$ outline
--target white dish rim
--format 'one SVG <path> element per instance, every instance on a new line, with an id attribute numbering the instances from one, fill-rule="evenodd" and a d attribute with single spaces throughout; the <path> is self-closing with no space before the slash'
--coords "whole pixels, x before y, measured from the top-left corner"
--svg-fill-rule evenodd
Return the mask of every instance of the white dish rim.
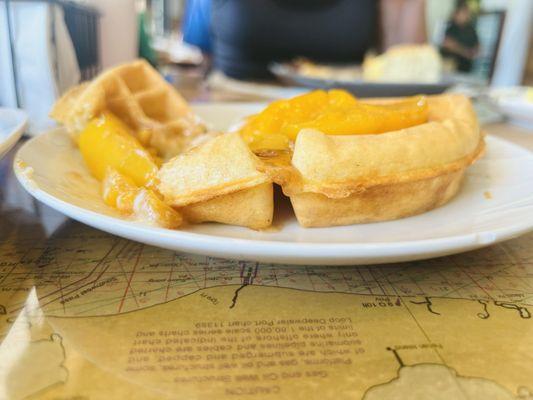
<path id="1" fill-rule="evenodd" d="M 16 115 L 15 119 L 19 119 L 18 123 L 12 127 L 11 132 L 4 136 L 0 135 L 0 158 L 2 158 L 18 141 L 23 134 L 28 122 L 28 118 L 27 114 L 23 110 L 11 108 L 0 107 L 0 113 L 7 112 L 12 113 Z"/>
<path id="2" fill-rule="evenodd" d="M 399 259 L 413 260 L 445 255 L 482 247 L 519 236 L 533 230 L 533 216 L 522 223 L 491 230 L 437 238 L 390 242 L 356 243 L 300 242 L 286 242 L 274 240 L 245 239 L 153 227 L 103 214 L 74 205 L 64 200 L 59 199 L 34 185 L 24 176 L 23 169 L 17 161 L 23 148 L 38 138 L 32 138 L 18 150 L 13 165 L 16 176 L 23 187 L 38 200 L 75 220 L 122 237 L 162 247 L 174 248 L 172 241 L 180 241 L 179 249 L 187 252 L 245 260 L 283 260 L 270 262 L 312 264 L 353 264 L 359 260 L 379 258 L 385 260 L 380 262 L 394 262 Z M 503 139 L 491 136 L 491 141 L 497 141 L 530 153 L 533 158 L 533 153 L 523 147 Z M 153 239 L 150 235 L 156 235 L 158 240 Z M 347 261 L 353 257 L 354 262 Z"/>

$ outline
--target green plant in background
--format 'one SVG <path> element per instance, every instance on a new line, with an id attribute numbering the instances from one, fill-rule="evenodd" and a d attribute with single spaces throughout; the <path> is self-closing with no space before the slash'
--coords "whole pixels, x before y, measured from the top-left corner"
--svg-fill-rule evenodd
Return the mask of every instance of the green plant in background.
<path id="1" fill-rule="evenodd" d="M 139 45 L 138 53 L 139 57 L 144 58 L 154 66 L 156 66 L 157 58 L 154 50 L 152 46 L 152 37 L 148 30 L 146 26 L 147 22 L 147 17 L 145 11 L 139 13 L 138 18 Z"/>

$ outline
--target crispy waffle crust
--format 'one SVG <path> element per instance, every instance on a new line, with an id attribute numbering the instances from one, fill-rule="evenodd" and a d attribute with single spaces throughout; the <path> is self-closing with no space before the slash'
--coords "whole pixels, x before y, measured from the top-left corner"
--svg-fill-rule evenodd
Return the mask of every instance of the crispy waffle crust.
<path id="1" fill-rule="evenodd" d="M 188 221 L 195 223 L 211 221 L 260 229 L 270 226 L 273 215 L 273 193 L 271 180 L 267 174 L 259 171 L 259 160 L 250 150 L 237 132 L 218 136 L 202 145 L 172 159 L 163 165 L 158 174 L 160 183 L 158 189 L 164 197 L 166 203 L 178 208 Z"/>
<path id="2" fill-rule="evenodd" d="M 300 132 L 296 141 L 292 161 L 292 173 L 265 168 L 274 181 L 282 186 L 284 193 L 289 196 L 299 223 L 306 227 L 319 227 L 390 220 L 425 212 L 446 203 L 458 192 L 465 169 L 484 153 L 484 143 L 471 103 L 466 97 L 458 95 L 443 95 L 429 98 L 429 123 L 402 130 L 375 135 L 329 136 L 317 131 L 307 130 Z"/>
<path id="3" fill-rule="evenodd" d="M 373 186 L 359 193 L 354 193 L 344 198 L 330 198 L 322 194 L 307 192 L 295 194 L 290 197 L 291 202 L 299 223 L 305 227 L 322 227 L 365 223 L 397 219 L 429 211 L 446 203 L 458 192 L 464 173 L 463 169 L 430 178 L 393 184 Z"/>
<path id="4" fill-rule="evenodd" d="M 74 137 L 83 129 L 89 120 L 105 110 L 110 111 L 131 127 L 138 135 L 138 139 L 145 145 L 156 149 L 162 158 L 169 158 L 188 148 L 205 130 L 205 125 L 196 117 L 180 94 L 169 84 L 143 59 L 134 62 L 117 66 L 104 72 L 91 82 L 79 85 L 66 92 L 55 104 L 50 115 L 57 121 L 63 124 Z"/>
<path id="5" fill-rule="evenodd" d="M 253 229 L 264 229 L 271 225 L 273 217 L 273 185 L 269 182 L 247 189 L 239 190 L 226 195 L 222 195 L 205 201 L 191 204 L 180 209 L 180 213 L 191 223 L 199 223 L 212 221 L 222 223 L 249 227 Z"/>

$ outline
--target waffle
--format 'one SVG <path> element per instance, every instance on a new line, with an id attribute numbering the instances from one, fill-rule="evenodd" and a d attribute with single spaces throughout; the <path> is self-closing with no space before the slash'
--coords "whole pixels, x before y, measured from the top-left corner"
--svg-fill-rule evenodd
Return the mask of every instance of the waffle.
<path id="1" fill-rule="evenodd" d="M 65 126 L 69 132 L 75 136 L 83 129 L 89 120 L 105 110 L 112 112 L 129 126 L 135 133 L 143 145 L 153 148 L 162 158 L 167 159 L 187 149 L 206 131 L 205 125 L 197 118 L 181 95 L 169 84 L 161 76 L 150 64 L 143 60 L 138 60 L 131 63 L 121 65 L 106 71 L 90 82 L 79 85 L 66 92 L 55 104 L 50 115 L 57 121 Z"/>
<path id="2" fill-rule="evenodd" d="M 166 203 L 178 209 L 189 222 L 196 223 L 209 221 L 249 227 L 253 229 L 262 229 L 271 225 L 273 212 L 273 193 L 272 184 L 269 177 L 258 170 L 259 161 L 249 149 L 238 133 L 231 133 L 218 136 L 204 144 L 174 158 L 163 165 L 158 174 L 159 182 L 158 188 Z"/>
<path id="3" fill-rule="evenodd" d="M 466 168 L 483 155 L 484 141 L 472 105 L 466 97 L 458 95 L 429 96 L 429 123 L 376 135 L 360 135 L 330 136 L 316 130 L 300 130 L 291 163 L 296 172 L 292 177 L 280 179 L 273 176 L 274 181 L 280 183 L 285 194 L 289 196 L 299 223 L 305 227 L 320 227 L 392 220 L 428 211 L 448 202 L 459 190 Z"/>

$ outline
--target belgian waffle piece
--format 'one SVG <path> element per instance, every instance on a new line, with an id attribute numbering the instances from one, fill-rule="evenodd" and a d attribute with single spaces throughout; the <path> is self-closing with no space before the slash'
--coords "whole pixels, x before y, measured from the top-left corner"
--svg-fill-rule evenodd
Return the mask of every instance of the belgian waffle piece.
<path id="1" fill-rule="evenodd" d="M 238 133 L 222 134 L 184 154 L 177 156 L 164 164 L 158 173 L 159 183 L 158 188 L 166 203 L 178 209 L 189 222 L 198 223 L 210 221 L 249 227 L 253 229 L 263 229 L 271 226 L 273 215 L 273 186 L 268 175 L 257 170 L 260 162 L 247 146 Z"/>
<path id="2" fill-rule="evenodd" d="M 192 111 L 184 99 L 150 64 L 143 60 L 138 60 L 131 63 L 121 65 L 105 71 L 92 81 L 72 88 L 57 101 L 52 110 L 51 117 L 65 126 L 69 132 L 75 136 L 83 129 L 89 120 L 105 110 L 110 111 L 127 124 L 135 133 L 143 145 L 155 149 L 160 157 L 167 159 L 193 146 L 206 131 L 205 125 Z"/>
<path id="3" fill-rule="evenodd" d="M 483 155 L 485 145 L 474 110 L 469 99 L 461 95 L 447 94 L 428 97 L 429 115 L 427 123 L 407 128 L 375 135 L 326 135 L 318 130 L 308 129 L 301 130 L 297 137 L 291 163 L 297 172 L 292 180 L 281 182 L 284 193 L 289 196 L 299 223 L 305 227 L 322 227 L 392 220 L 426 212 L 446 203 L 458 193 L 466 168 Z"/>

